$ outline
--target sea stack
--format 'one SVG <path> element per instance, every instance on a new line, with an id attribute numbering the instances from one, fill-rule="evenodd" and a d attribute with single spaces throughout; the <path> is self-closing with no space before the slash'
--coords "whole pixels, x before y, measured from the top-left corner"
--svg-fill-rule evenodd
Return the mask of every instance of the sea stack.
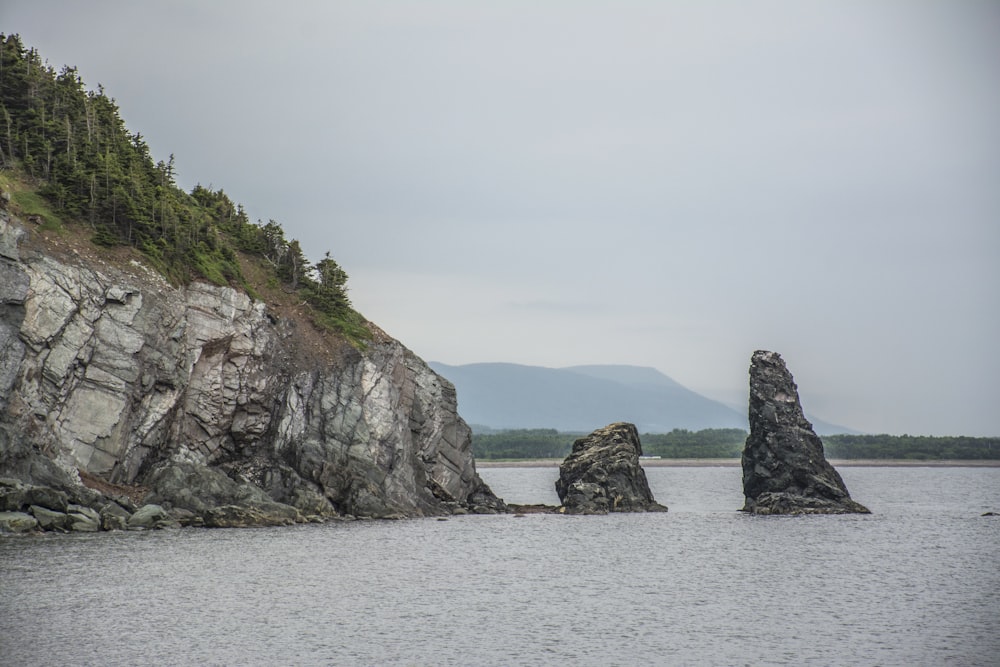
<path id="1" fill-rule="evenodd" d="M 611 512 L 628 512 L 667 511 L 666 507 L 656 502 L 649 488 L 645 473 L 638 461 L 642 451 L 638 433 L 635 424 L 621 422 L 611 424 L 575 441 L 571 452 L 560 466 L 560 476 L 555 486 L 564 512 L 574 514 L 603 514 Z"/>
<path id="2" fill-rule="evenodd" d="M 825 457 L 823 444 L 804 415 L 794 381 L 780 355 L 774 352 L 759 350 L 753 353 L 750 370 L 749 433 L 742 455 L 743 483 L 746 501 L 743 510 L 754 514 L 824 514 L 869 513 L 868 509 L 851 499 L 841 477 Z"/>

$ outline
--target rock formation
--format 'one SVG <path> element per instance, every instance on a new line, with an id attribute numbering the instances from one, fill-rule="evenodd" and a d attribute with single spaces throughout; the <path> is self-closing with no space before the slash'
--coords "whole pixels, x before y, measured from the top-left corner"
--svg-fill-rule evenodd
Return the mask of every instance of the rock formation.
<path id="1" fill-rule="evenodd" d="M 814 514 L 869 513 L 866 508 L 852 500 L 839 474 L 825 458 L 822 442 L 804 416 L 795 383 L 779 354 L 766 351 L 757 351 L 753 354 L 750 370 L 749 420 L 750 430 L 742 455 L 743 484 L 746 500 L 743 511 L 759 514 Z"/>
<path id="2" fill-rule="evenodd" d="M 0 210 L 0 478 L 9 478 L 1 511 L 24 512 L 32 506 L 15 492 L 17 485 L 67 494 L 68 502 L 98 511 L 111 502 L 128 517 L 140 503 L 117 502 L 114 489 L 140 489 L 143 501 L 197 524 L 250 525 L 301 521 L 310 516 L 392 517 L 503 511 L 504 507 L 478 476 L 471 453 L 471 431 L 457 413 L 455 389 L 401 344 L 374 328 L 374 338 L 363 351 L 313 329 L 308 320 L 282 316 L 238 290 L 198 282 L 176 289 L 134 259 L 110 261 L 81 248 L 57 249 L 37 241 L 18 243 L 27 233 L 6 211 Z M 34 505 L 65 514 L 63 503 Z"/>
<path id="3" fill-rule="evenodd" d="M 636 426 L 629 423 L 613 423 L 575 441 L 571 452 L 561 465 L 556 489 L 565 513 L 582 514 L 599 514 L 615 512 L 667 511 L 666 507 L 657 503 L 654 499 L 639 461 L 642 451 Z"/>

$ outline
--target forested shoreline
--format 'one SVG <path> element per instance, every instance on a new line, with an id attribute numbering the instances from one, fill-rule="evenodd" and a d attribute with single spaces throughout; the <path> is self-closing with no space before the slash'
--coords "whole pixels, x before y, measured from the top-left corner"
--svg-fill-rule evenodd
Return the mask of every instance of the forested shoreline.
<path id="1" fill-rule="evenodd" d="M 65 66 L 58 71 L 47 63 L 35 49 L 26 47 L 18 35 L 0 34 L 0 173 L 17 213 L 54 232 L 69 224 L 83 226 L 95 244 L 108 247 L 129 246 L 144 254 L 146 260 L 176 286 L 198 279 L 241 288 L 257 297 L 241 266 L 240 258 L 259 264 L 269 276 L 264 283 L 296 294 L 312 308 L 314 321 L 360 342 L 369 336 L 362 317 L 353 309 L 347 296 L 347 274 L 328 253 L 314 265 L 306 258 L 298 241 L 286 239 L 282 226 L 274 221 L 251 223 L 242 205 L 233 202 L 222 190 L 196 185 L 189 193 L 177 186 L 173 156 L 156 162 L 141 134 L 127 129 L 115 101 L 100 87 L 88 91 L 76 67 Z"/>
<path id="2" fill-rule="evenodd" d="M 823 436 L 825 451 L 828 458 L 890 460 L 1000 460 L 1000 437 L 881 435 L 841 435 Z M 484 460 L 562 458 L 568 455 L 575 440 L 585 434 L 561 432 L 554 429 L 522 429 L 473 433 L 473 452 L 476 458 Z M 643 455 L 672 459 L 727 459 L 740 457 L 748 433 L 740 429 L 706 429 L 698 431 L 675 429 L 669 433 L 641 434 Z"/>

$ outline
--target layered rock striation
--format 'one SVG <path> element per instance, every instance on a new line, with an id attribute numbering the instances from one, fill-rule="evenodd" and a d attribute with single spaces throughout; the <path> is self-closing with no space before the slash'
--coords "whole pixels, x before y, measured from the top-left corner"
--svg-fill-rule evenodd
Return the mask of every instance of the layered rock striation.
<path id="1" fill-rule="evenodd" d="M 642 451 L 637 429 L 633 424 L 621 422 L 611 424 L 575 441 L 571 452 L 560 466 L 556 490 L 562 504 L 562 511 L 574 514 L 601 514 L 611 512 L 632 512 L 667 511 L 666 507 L 656 502 L 639 461 Z"/>
<path id="2" fill-rule="evenodd" d="M 198 521 L 223 525 L 256 525 L 334 516 L 389 517 L 501 511 L 505 508 L 478 476 L 471 452 L 471 431 L 458 414 L 454 387 L 398 342 L 379 332 L 363 352 L 335 341 L 321 351 L 308 346 L 304 334 L 309 322 L 277 316 L 268 306 L 233 288 L 198 283 L 175 289 L 137 261 L 119 265 L 18 247 L 25 230 L 4 211 L 0 211 L 0 477 L 69 494 L 93 509 L 114 499 L 81 486 L 81 474 L 109 486 L 143 489 L 143 501 Z"/>
<path id="3" fill-rule="evenodd" d="M 815 433 L 803 413 L 796 385 L 782 358 L 776 352 L 756 351 L 752 356 L 750 375 L 749 419 L 750 431 L 742 455 L 743 482 L 745 501 L 744 511 L 756 514 L 822 514 L 869 513 L 868 509 L 852 500 L 841 477 L 825 457 L 822 441 Z"/>

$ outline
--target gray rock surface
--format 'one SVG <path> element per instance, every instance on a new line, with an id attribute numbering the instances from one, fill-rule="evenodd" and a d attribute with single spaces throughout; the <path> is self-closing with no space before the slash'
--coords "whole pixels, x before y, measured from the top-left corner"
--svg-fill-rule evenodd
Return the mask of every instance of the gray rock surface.
<path id="1" fill-rule="evenodd" d="M 742 455 L 743 484 L 746 501 L 743 511 L 758 514 L 824 514 L 869 513 L 868 509 L 852 500 L 839 474 L 826 459 L 822 442 L 804 416 L 796 385 L 782 358 L 778 353 L 758 350 L 752 356 L 750 371 L 749 419 L 750 431 Z"/>
<path id="2" fill-rule="evenodd" d="M 256 507 L 251 507 L 239 505 L 226 505 L 209 509 L 202 515 L 203 525 L 207 527 L 226 528 L 260 526 L 271 526 L 290 525 L 303 520 L 296 515 L 287 515 L 283 516 L 279 513 Z"/>
<path id="3" fill-rule="evenodd" d="M 98 532 L 101 527 L 101 518 L 99 513 L 91 508 L 84 506 L 74 504 L 70 504 L 67 513 L 69 530 L 77 532 Z"/>
<path id="4" fill-rule="evenodd" d="M 70 529 L 72 521 L 66 513 L 54 511 L 44 507 L 32 505 L 29 510 L 31 515 L 35 518 L 39 526 L 42 530 L 53 531 L 65 531 Z"/>
<path id="5" fill-rule="evenodd" d="M 32 515 L 22 512 L 12 512 L 2 511 L 0 514 L 0 533 L 26 533 L 35 530 L 38 526 L 38 521 Z"/>
<path id="6" fill-rule="evenodd" d="M 131 514 L 115 502 L 111 502 L 104 505 L 101 509 L 99 514 L 100 518 L 100 528 L 105 531 L 116 530 L 126 530 Z"/>
<path id="7" fill-rule="evenodd" d="M 127 521 L 126 524 L 128 530 L 146 530 L 175 527 L 179 527 L 179 523 L 161 506 L 154 504 L 146 504 L 136 510 Z"/>
<path id="8" fill-rule="evenodd" d="M 81 472 L 111 484 L 146 489 L 152 502 L 202 515 L 215 508 L 233 505 L 255 509 L 267 524 L 279 516 L 418 516 L 506 509 L 477 475 L 471 451 L 471 431 L 458 414 L 454 387 L 398 342 L 374 328 L 375 338 L 362 352 L 329 335 L 322 350 L 306 335 L 309 321 L 276 315 L 264 304 L 235 289 L 199 283 L 175 289 L 142 264 L 114 265 L 82 253 L 58 253 L 38 244 L 18 253 L 18 239 L 26 233 L 4 211 L 0 211 L 0 320 L 0 475 L 65 493 L 67 501 L 100 510 L 109 498 L 81 485 Z M 67 509 L 36 502 L 56 512 Z"/>
<path id="9" fill-rule="evenodd" d="M 615 512 L 667 511 L 666 507 L 656 502 L 649 488 L 645 474 L 639 462 L 642 452 L 638 432 L 633 424 L 620 422 L 611 424 L 575 441 L 571 452 L 560 466 L 560 474 L 555 486 L 564 512 L 576 514 L 599 514 Z"/>
<path id="10" fill-rule="evenodd" d="M 32 506 L 39 506 L 62 513 L 67 511 L 69 503 L 67 494 L 56 489 L 24 483 L 19 480 L 10 478 L 1 478 L 0 483 L 0 511 L 25 511 Z"/>

